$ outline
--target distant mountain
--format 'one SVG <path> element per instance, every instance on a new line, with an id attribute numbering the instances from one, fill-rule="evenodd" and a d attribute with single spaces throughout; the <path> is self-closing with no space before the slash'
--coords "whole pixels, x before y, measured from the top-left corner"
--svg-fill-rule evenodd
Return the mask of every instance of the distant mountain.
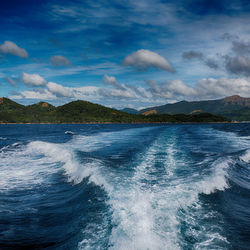
<path id="1" fill-rule="evenodd" d="M 124 108 L 119 111 L 125 112 L 129 114 L 137 114 L 140 112 L 138 110 L 131 108 Z"/>
<path id="2" fill-rule="evenodd" d="M 250 121 L 250 98 L 244 98 L 237 95 L 232 96 L 221 99 L 216 100 L 198 101 L 191 101 L 193 102 L 183 101 L 171 104 L 167 104 L 162 106 L 158 106 L 145 109 L 139 111 L 139 113 L 146 115 L 149 111 L 159 114 L 181 114 L 179 113 L 186 114 L 197 114 L 201 113 L 206 112 L 227 117 L 229 119 L 243 121 L 241 120 Z"/>
<path id="3" fill-rule="evenodd" d="M 223 122 L 228 120 L 223 117 L 206 113 L 186 115 L 159 115 L 152 113 L 147 116 L 145 115 L 140 115 L 130 114 L 100 105 L 85 101 L 80 100 L 71 102 L 61 106 L 55 107 L 47 102 L 40 102 L 36 104 L 25 106 L 17 103 L 7 98 L 0 98 L 0 123 L 92 123 L 133 123 L 142 122 L 146 123 L 153 122 L 177 122 L 175 123 L 184 122 Z"/>

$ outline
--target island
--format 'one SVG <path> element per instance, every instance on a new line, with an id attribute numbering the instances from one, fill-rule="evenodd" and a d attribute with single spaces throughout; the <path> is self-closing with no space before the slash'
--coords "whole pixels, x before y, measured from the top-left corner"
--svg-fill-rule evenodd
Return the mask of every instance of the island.
<path id="1" fill-rule="evenodd" d="M 3 97 L 0 100 L 0 123 L 74 123 L 200 123 L 223 122 L 231 122 L 228 118 L 218 115 L 211 114 L 206 112 L 202 113 L 188 114 L 157 114 L 153 112 L 148 114 L 132 114 L 89 102 L 81 100 L 73 101 L 63 105 L 56 107 L 46 102 L 41 102 L 34 104 L 25 106 L 7 98 Z"/>

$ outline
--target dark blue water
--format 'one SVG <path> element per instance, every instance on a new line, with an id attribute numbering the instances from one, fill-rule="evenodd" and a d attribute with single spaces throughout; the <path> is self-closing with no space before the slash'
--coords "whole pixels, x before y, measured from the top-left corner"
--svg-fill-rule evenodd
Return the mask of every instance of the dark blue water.
<path id="1" fill-rule="evenodd" d="M 25 125 L 0 125 L 0 249 L 171 249 L 250 249 L 250 124 L 204 124 L 202 125 Z"/>

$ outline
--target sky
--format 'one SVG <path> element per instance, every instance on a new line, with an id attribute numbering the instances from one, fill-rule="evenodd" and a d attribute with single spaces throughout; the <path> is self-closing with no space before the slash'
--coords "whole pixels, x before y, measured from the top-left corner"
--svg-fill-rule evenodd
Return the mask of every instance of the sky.
<path id="1" fill-rule="evenodd" d="M 246 0 L 208 0 L 179 0 L 171 1 L 149 0 L 122 0 L 108 1 L 74 0 L 70 1 L 56 0 L 9 0 L 0 2 L 0 96 L 4 96 L 23 104 L 29 104 L 45 101 L 55 105 L 59 105 L 76 100 L 84 100 L 119 109 L 128 107 L 137 109 L 185 100 L 190 101 L 216 99 L 234 95 L 250 97 L 250 2 Z"/>

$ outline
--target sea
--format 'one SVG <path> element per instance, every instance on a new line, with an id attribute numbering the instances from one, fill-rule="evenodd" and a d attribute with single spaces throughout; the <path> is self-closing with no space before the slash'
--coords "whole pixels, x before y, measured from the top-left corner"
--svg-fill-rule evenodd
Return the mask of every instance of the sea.
<path id="1" fill-rule="evenodd" d="M 250 249 L 250 123 L 245 123 L 233 124 L 67 124 L 26 124 L 21 125 L 5 124 L 0 125 L 0 249 L 113 249 L 117 250 L 200 249 Z"/>

